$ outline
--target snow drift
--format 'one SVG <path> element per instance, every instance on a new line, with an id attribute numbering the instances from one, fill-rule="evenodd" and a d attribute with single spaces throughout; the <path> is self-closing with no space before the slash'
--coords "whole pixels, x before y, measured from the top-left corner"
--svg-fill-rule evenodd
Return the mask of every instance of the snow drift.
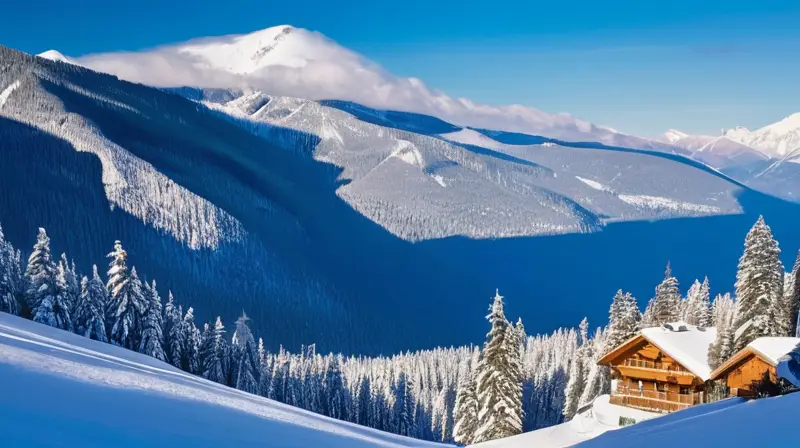
<path id="1" fill-rule="evenodd" d="M 338 447 L 421 447 L 442 445 L 390 434 L 329 418 L 223 386 L 182 372 L 167 364 L 143 355 L 9 315 L 0 312 L 0 383 L 5 385 L 0 396 L 0 427 L 4 446 L 60 447 L 65 446 L 100 447 L 259 446 L 304 448 L 313 446 Z"/>

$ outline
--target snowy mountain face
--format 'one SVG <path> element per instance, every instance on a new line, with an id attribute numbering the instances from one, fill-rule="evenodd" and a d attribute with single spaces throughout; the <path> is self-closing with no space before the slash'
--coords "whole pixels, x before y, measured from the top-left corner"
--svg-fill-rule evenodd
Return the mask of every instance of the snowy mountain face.
<path id="1" fill-rule="evenodd" d="M 360 107 L 358 116 L 383 117 L 383 126 L 365 122 L 350 113 L 352 108 L 327 107 L 330 103 L 271 96 L 255 91 L 228 102 L 206 104 L 252 123 L 266 123 L 262 132 L 269 133 L 273 126 L 286 127 L 318 136 L 320 140 L 311 157 L 343 168 L 340 176 L 349 182 L 336 192 L 357 210 L 401 238 L 414 241 L 460 235 L 476 238 L 491 238 L 545 234 L 596 231 L 607 221 L 632 220 L 731 213 L 738 213 L 740 209 L 733 196 L 738 187 L 722 177 L 704 173 L 673 161 L 633 152 L 596 151 L 551 145 L 505 145 L 471 129 L 430 135 L 405 131 L 410 128 L 420 132 L 445 130 L 440 123 L 414 124 L 413 117 L 396 123 L 385 119 L 387 112 Z"/>
<path id="2" fill-rule="evenodd" d="M 73 58 L 69 61 L 131 81 L 162 87 L 189 86 L 212 88 L 249 88 L 268 92 L 274 95 L 306 98 L 320 100 L 331 99 L 351 101 L 379 109 L 408 111 L 434 116 L 460 125 L 536 134 L 569 141 L 597 141 L 608 145 L 632 148 L 670 150 L 669 145 L 628 135 L 575 118 L 568 114 L 550 114 L 522 105 L 494 106 L 479 104 L 463 98 L 456 99 L 428 87 L 419 79 L 394 76 L 372 62 L 315 32 L 283 25 L 247 34 L 198 39 L 139 52 L 97 54 Z M 39 56 L 56 60 L 66 60 L 62 54 L 52 50 Z"/>
<path id="3" fill-rule="evenodd" d="M 783 244 L 795 248 L 796 232 L 784 232 L 796 207 L 758 194 L 706 166 L 677 155 L 458 126 L 431 116 L 376 109 L 350 102 L 305 100 L 248 89 L 203 90 L 184 88 L 165 91 L 119 80 L 78 66 L 34 57 L 0 47 L 0 99 L 0 143 L 4 163 L 0 165 L 0 221 L 8 238 L 20 249 L 32 246 L 36 228 L 45 226 L 56 250 L 76 259 L 84 273 L 96 262 L 102 269 L 114 240 L 121 239 L 140 275 L 174 291 L 179 302 L 196 307 L 198 321 L 209 321 L 219 314 L 228 322 L 245 310 L 268 345 L 293 347 L 316 342 L 324 350 L 383 352 L 473 342 L 485 334 L 484 322 L 473 318 L 485 310 L 487 294 L 500 287 L 531 333 L 577 322 L 585 315 L 598 323 L 606 321 L 608 300 L 621 286 L 646 301 L 667 259 L 694 278 L 706 275 L 731 284 L 742 236 L 762 212 Z M 585 281 L 569 282 L 566 276 L 579 271 Z M 564 297 L 580 306 L 565 306 L 551 297 Z M 703 238 L 704 252 L 696 252 L 696 238 Z M 609 269 L 587 269 L 586 260 Z M 440 325 L 444 316 L 455 325 Z"/>
<path id="4" fill-rule="evenodd" d="M 754 131 L 750 131 L 743 127 L 738 127 L 725 132 L 725 137 L 760 151 L 772 158 L 780 160 L 794 160 L 800 163 L 800 113 L 795 113 L 775 123 L 763 127 Z"/>
<path id="5" fill-rule="evenodd" d="M 688 135 L 679 131 L 670 130 L 656 139 L 687 151 L 687 156 L 720 170 L 748 186 L 763 192 L 792 201 L 800 201 L 800 162 L 800 126 L 800 114 L 796 114 L 779 122 L 751 132 L 745 128 L 739 127 L 729 130 L 721 136 Z"/>
<path id="6" fill-rule="evenodd" d="M 689 135 L 671 130 L 662 135 L 663 140 L 673 145 L 688 151 L 688 156 L 710 166 L 721 170 L 734 166 L 745 166 L 768 160 L 767 156 L 756 150 L 723 136 L 718 137 L 699 135 Z"/>

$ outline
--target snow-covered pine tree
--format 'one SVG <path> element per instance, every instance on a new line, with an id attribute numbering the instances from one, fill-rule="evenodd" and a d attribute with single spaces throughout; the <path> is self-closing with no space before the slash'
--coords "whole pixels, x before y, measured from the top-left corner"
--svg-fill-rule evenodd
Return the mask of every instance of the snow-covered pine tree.
<path id="1" fill-rule="evenodd" d="M 469 368 L 469 363 L 465 360 L 460 368 L 459 381 L 453 413 L 454 424 L 453 433 L 453 438 L 456 443 L 463 445 L 467 445 L 472 444 L 477 427 L 477 420 L 478 406 L 476 390 L 475 372 Z"/>
<path id="2" fill-rule="evenodd" d="M 576 352 L 570 364 L 569 377 L 565 392 L 565 401 L 562 413 L 566 422 L 571 420 L 574 416 L 579 406 L 580 399 L 587 384 L 587 379 L 586 375 L 588 366 L 584 364 L 592 360 L 586 358 L 590 342 L 588 339 L 588 319 L 584 317 L 579 326 L 579 342 L 580 346 Z M 618 294 L 621 294 L 621 290 Z"/>
<path id="3" fill-rule="evenodd" d="M 729 359 L 734 353 L 734 336 L 733 323 L 732 316 L 729 318 L 722 317 L 716 327 L 717 331 L 715 341 L 709 347 L 708 360 L 709 366 L 714 370 Z"/>
<path id="4" fill-rule="evenodd" d="M 35 317 L 40 314 L 39 309 L 44 301 L 45 311 L 41 315 L 47 322 L 49 318 L 44 315 L 49 314 L 57 295 L 56 275 L 57 270 L 52 258 L 50 247 L 50 240 L 44 228 L 39 228 L 38 238 L 28 259 L 28 263 L 25 271 L 26 299 L 27 306 L 37 322 L 43 322 Z"/>
<path id="5" fill-rule="evenodd" d="M 139 351 L 144 354 L 148 355 L 162 361 L 166 361 L 166 355 L 163 347 L 162 308 L 161 299 L 158 293 L 155 280 L 153 280 L 151 286 L 146 290 L 147 296 L 147 306 L 143 320 L 143 327 Z"/>
<path id="6" fill-rule="evenodd" d="M 65 253 L 62 253 L 60 260 L 57 266 L 57 278 L 60 279 L 57 284 L 59 296 L 65 306 L 67 306 L 68 313 L 71 317 L 74 313 L 74 309 L 77 304 L 80 293 L 80 288 L 74 264 L 69 262 Z"/>
<path id="7" fill-rule="evenodd" d="M 236 321 L 236 328 L 232 340 L 232 347 L 235 373 L 234 378 L 234 387 L 243 391 L 254 394 L 258 394 L 258 385 L 257 368 L 260 364 L 258 360 L 256 343 L 248 324 L 249 318 L 243 313 L 241 317 Z"/>
<path id="8" fill-rule="evenodd" d="M 790 302 L 791 304 L 790 314 L 794 317 L 790 329 L 790 335 L 793 336 L 800 337 L 800 328 L 798 328 L 798 323 L 800 320 L 800 250 L 799 252 L 792 270 L 792 277 L 793 281 L 792 288 L 792 294 Z"/>
<path id="9" fill-rule="evenodd" d="M 643 328 L 648 328 L 658 326 L 655 322 L 654 311 L 654 305 L 655 299 L 651 298 L 648 302 L 645 309 L 644 314 L 643 312 L 640 327 Z"/>
<path id="10" fill-rule="evenodd" d="M 717 294 L 712 304 L 711 309 L 712 318 L 711 316 L 712 326 L 717 327 L 723 326 L 726 322 L 729 326 L 733 325 L 736 309 L 736 305 L 734 301 L 731 297 L 730 293 L 723 294 Z"/>
<path id="11" fill-rule="evenodd" d="M 758 337 L 776 335 L 780 330 L 776 328 L 775 304 L 781 302 L 784 270 L 779 257 L 780 251 L 777 241 L 773 238 L 771 230 L 762 217 L 761 216 L 745 237 L 745 248 L 739 263 L 736 284 L 736 319 L 733 327 L 735 336 L 734 351 L 740 350 Z"/>
<path id="12" fill-rule="evenodd" d="M 713 325 L 713 321 L 711 311 L 710 288 L 708 277 L 705 277 L 701 286 L 698 303 L 695 316 L 696 325 L 703 327 L 709 327 Z"/>
<path id="13" fill-rule="evenodd" d="M 225 329 L 220 317 L 218 316 L 214 325 L 210 330 L 210 336 L 204 336 L 203 341 L 203 345 L 205 353 L 202 353 L 203 365 L 203 369 L 202 376 L 212 381 L 222 384 L 228 384 L 227 364 L 228 350 L 227 342 L 225 338 Z"/>
<path id="14" fill-rule="evenodd" d="M 609 322 L 606 343 L 607 350 L 611 350 L 638 333 L 642 317 L 635 298 L 629 293 L 624 293 L 619 289 L 612 301 L 612 304 L 609 310 Z"/>
<path id="15" fill-rule="evenodd" d="M 105 321 L 105 311 L 107 300 L 107 292 L 103 283 L 99 276 L 97 266 L 93 264 L 93 269 L 92 280 L 84 276 L 81 281 L 81 290 L 78 303 L 75 309 L 75 314 L 74 325 L 76 333 L 88 338 L 104 342 L 108 342 Z"/>
<path id="16" fill-rule="evenodd" d="M 486 341 L 478 369 L 477 384 L 477 394 L 479 403 L 478 420 L 478 427 L 475 434 L 474 442 L 481 442 L 518 434 L 522 431 L 521 415 L 517 413 L 516 402 L 516 395 L 520 386 L 516 384 L 511 384 L 513 380 L 509 375 L 508 342 L 506 338 L 516 339 L 512 334 L 513 329 L 505 317 L 502 298 L 497 291 L 493 301 L 490 313 L 487 317 L 492 326 Z"/>
<path id="17" fill-rule="evenodd" d="M 112 313 L 112 321 L 106 324 L 111 324 L 110 341 L 115 344 L 136 351 L 139 347 L 142 326 L 141 322 L 146 306 L 141 283 L 134 267 L 130 272 L 127 265 L 127 255 L 120 242 L 116 240 L 114 250 L 107 255 L 111 260 L 107 274 L 108 278 L 106 287 L 109 292 L 109 300 Z"/>
<path id="18" fill-rule="evenodd" d="M 587 385 L 581 397 L 580 406 L 591 403 L 597 396 L 609 393 L 611 381 L 610 371 L 607 366 L 598 366 L 597 362 L 606 350 L 606 336 L 602 329 L 598 327 L 592 340 L 591 348 L 592 352 L 590 359 L 587 363 L 590 367 L 587 377 Z"/>
<path id="19" fill-rule="evenodd" d="M 192 307 L 189 307 L 180 325 L 184 344 L 181 351 L 182 355 L 181 368 L 185 371 L 195 374 L 200 374 L 199 353 L 200 346 L 202 343 L 201 338 L 201 334 L 197 328 L 194 319 L 194 312 Z"/>
<path id="20" fill-rule="evenodd" d="M 201 343 L 199 348 L 198 357 L 200 368 L 200 375 L 208 379 L 208 371 L 207 366 L 213 361 L 215 353 L 214 352 L 214 345 L 215 343 L 213 333 L 213 327 L 208 323 L 204 323 L 201 338 Z"/>
<path id="21" fill-rule="evenodd" d="M 656 287 L 655 296 L 652 300 L 652 307 L 649 305 L 651 315 L 649 324 L 653 326 L 660 326 L 664 324 L 678 320 L 679 316 L 681 296 L 678 287 L 678 282 L 676 278 L 672 276 L 670 263 L 668 263 L 666 268 L 664 280 Z"/>
<path id="22" fill-rule="evenodd" d="M 169 363 L 176 367 L 181 368 L 183 356 L 183 348 L 185 344 L 184 334 L 182 330 L 182 319 L 183 315 L 181 306 L 175 304 L 174 297 L 171 291 L 168 292 L 168 301 L 164 309 L 163 324 L 163 333 L 165 341 L 164 346 L 166 356 Z"/>
<path id="23" fill-rule="evenodd" d="M 710 290 L 707 276 L 702 284 L 697 279 L 692 285 L 687 293 L 686 303 L 682 311 L 681 320 L 691 325 L 706 327 L 710 325 L 711 320 L 710 311 Z"/>
<path id="24" fill-rule="evenodd" d="M 16 315 L 20 313 L 20 305 L 18 297 L 22 291 L 23 284 L 20 263 L 20 253 L 14 249 L 10 242 L 6 241 L 2 228 L 0 226 L 0 311 Z"/>
<path id="25" fill-rule="evenodd" d="M 509 324 L 508 328 L 510 335 L 503 340 L 506 346 L 508 363 L 508 399 L 509 410 L 513 415 L 518 416 L 519 426 L 519 432 L 522 433 L 522 419 L 524 415 L 522 403 L 522 386 L 523 376 L 522 353 L 522 346 L 525 336 L 523 324 L 520 317 L 515 328 Z"/>
<path id="26" fill-rule="evenodd" d="M 340 355 L 330 355 L 325 373 L 324 386 L 326 399 L 323 403 L 324 414 L 330 417 L 343 420 L 347 418 L 347 400 L 345 396 L 347 392 L 342 376 Z"/>
<path id="27" fill-rule="evenodd" d="M 797 311 L 793 303 L 794 297 L 794 285 L 795 281 L 793 272 L 786 272 L 784 275 L 783 290 L 780 302 L 776 307 L 775 313 L 779 323 L 776 325 L 779 329 L 778 336 L 794 336 L 796 330 L 795 326 L 797 318 Z"/>
<path id="28" fill-rule="evenodd" d="M 400 371 L 393 392 L 395 399 L 393 409 L 395 424 L 394 432 L 401 435 L 410 436 L 414 436 L 416 431 L 414 427 L 414 399 L 408 377 L 404 371 Z"/>

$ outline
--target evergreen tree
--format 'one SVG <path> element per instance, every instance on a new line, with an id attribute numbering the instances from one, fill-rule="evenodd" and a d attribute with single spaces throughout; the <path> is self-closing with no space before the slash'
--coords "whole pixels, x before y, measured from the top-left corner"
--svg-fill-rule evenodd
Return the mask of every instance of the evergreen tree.
<path id="1" fill-rule="evenodd" d="M 228 355 L 228 348 L 225 336 L 225 329 L 219 316 L 217 318 L 213 328 L 208 328 L 210 334 L 206 335 L 204 332 L 203 343 L 204 351 L 201 355 L 203 362 L 203 369 L 202 376 L 212 381 L 222 384 L 228 384 L 228 363 L 227 359 Z"/>
<path id="2" fill-rule="evenodd" d="M 462 445 L 468 445 L 472 443 L 477 429 L 478 404 L 476 390 L 475 372 L 471 370 L 466 362 L 461 368 L 460 377 L 453 414 L 454 423 L 453 434 L 454 441 Z"/>
<path id="3" fill-rule="evenodd" d="M 793 302 L 794 298 L 794 285 L 795 281 L 793 272 L 786 272 L 784 275 L 783 289 L 780 301 L 775 308 L 775 316 L 778 322 L 776 322 L 777 336 L 782 336 L 787 337 L 795 335 L 796 330 L 795 326 L 797 318 L 797 311 Z"/>
<path id="4" fill-rule="evenodd" d="M 52 258 L 50 247 L 50 241 L 44 229 L 40 228 L 36 243 L 28 260 L 28 264 L 25 273 L 26 293 L 26 301 L 35 321 L 45 323 L 51 322 L 50 317 L 57 294 L 57 287 L 56 282 L 57 270 Z M 44 306 L 44 310 L 40 312 L 40 306 Z"/>
<path id="5" fill-rule="evenodd" d="M 596 363 L 606 350 L 606 337 L 602 329 L 598 328 L 595 333 L 592 343 L 588 345 L 591 351 L 590 355 L 585 355 L 585 359 L 591 360 L 586 363 L 589 367 L 587 378 L 587 385 L 581 397 L 580 406 L 591 403 L 597 396 L 610 393 L 611 376 L 610 369 L 606 366 L 600 366 Z"/>
<path id="6" fill-rule="evenodd" d="M 70 264 L 66 256 L 63 252 L 61 258 L 57 266 L 57 282 L 58 294 L 62 301 L 63 305 L 67 307 L 67 312 L 71 317 L 74 313 L 74 308 L 77 306 L 78 298 L 80 294 L 80 288 L 75 270 L 74 263 Z"/>
<path id="7" fill-rule="evenodd" d="M 642 317 L 635 299 L 628 293 L 624 293 L 619 289 L 612 301 L 609 313 L 609 321 L 607 339 L 607 349 L 611 350 L 617 347 L 630 338 L 634 336 L 638 333 L 640 324 Z"/>
<path id="8" fill-rule="evenodd" d="M 260 364 L 258 360 L 257 349 L 254 338 L 248 325 L 249 318 L 244 314 L 236 321 L 236 329 L 233 336 L 232 345 L 235 372 L 234 387 L 243 391 L 254 394 L 258 394 L 258 385 L 257 368 Z"/>
<path id="9" fill-rule="evenodd" d="M 183 334 L 182 340 L 184 345 L 181 350 L 182 358 L 181 367 L 184 371 L 195 374 L 200 374 L 199 352 L 201 343 L 201 335 L 194 321 L 193 308 L 189 307 L 180 325 L 180 329 Z"/>
<path id="10" fill-rule="evenodd" d="M 120 241 L 115 241 L 114 250 L 107 256 L 111 259 L 108 272 L 108 279 L 106 287 L 109 292 L 110 309 L 112 310 L 110 341 L 115 344 L 133 350 L 138 350 L 141 336 L 141 319 L 146 307 L 145 300 L 142 290 L 142 286 L 135 269 L 128 271 L 127 260 L 127 254 L 121 245 Z"/>
<path id="11" fill-rule="evenodd" d="M 105 321 L 105 313 L 107 292 L 103 283 L 98 274 L 97 266 L 93 264 L 93 272 L 91 281 L 86 277 L 82 277 L 80 296 L 75 311 L 75 319 L 74 324 L 76 333 L 88 338 L 104 342 L 108 342 Z"/>
<path id="12" fill-rule="evenodd" d="M 709 347 L 708 360 L 708 364 L 712 369 L 716 369 L 731 357 L 734 353 L 734 339 L 733 324 L 731 320 L 726 319 L 722 319 L 717 327 L 716 338 Z"/>
<path id="13" fill-rule="evenodd" d="M 587 384 L 586 372 L 588 367 L 586 363 L 591 361 L 591 359 L 586 359 L 589 353 L 588 347 L 591 342 L 588 339 L 588 321 L 585 317 L 579 326 L 580 342 L 581 346 L 575 353 L 570 365 L 569 378 L 565 392 L 565 403 L 562 413 L 566 421 L 571 420 L 574 416 L 579 406 L 580 399 Z M 621 290 L 617 295 L 621 295 Z M 612 308 L 615 306 L 612 302 Z"/>
<path id="14" fill-rule="evenodd" d="M 20 314 L 20 308 L 18 296 L 21 295 L 23 282 L 20 263 L 20 253 L 14 249 L 10 242 L 6 241 L 2 228 L 0 226 L 0 311 L 16 315 Z"/>
<path id="15" fill-rule="evenodd" d="M 681 298 L 678 286 L 678 282 L 676 278 L 672 276 L 670 264 L 667 264 L 664 280 L 656 287 L 655 296 L 652 300 L 652 304 L 648 305 L 650 315 L 647 317 L 651 320 L 647 323 L 652 326 L 660 326 L 666 323 L 678 321 L 681 302 Z"/>
<path id="16" fill-rule="evenodd" d="M 758 337 L 775 335 L 780 331 L 776 327 L 776 303 L 781 303 L 784 271 L 779 258 L 780 249 L 763 217 L 759 219 L 746 236 L 744 252 L 739 262 L 736 284 L 737 309 L 734 327 L 734 351 L 739 351 Z"/>
<path id="17" fill-rule="evenodd" d="M 144 315 L 142 336 L 139 348 L 140 352 L 148 355 L 162 361 L 166 361 L 166 355 L 163 346 L 162 310 L 161 299 L 158 293 L 155 281 L 152 281 L 152 285 L 147 288 L 147 307 Z"/>
<path id="18" fill-rule="evenodd" d="M 168 301 L 164 309 L 163 324 L 163 332 L 165 341 L 164 346 L 168 363 L 181 369 L 183 357 L 183 348 L 185 344 L 185 336 L 182 330 L 182 309 L 180 305 L 176 306 L 171 290 L 168 294 Z"/>
<path id="19" fill-rule="evenodd" d="M 682 311 L 681 320 L 691 325 L 705 327 L 710 326 L 711 322 L 710 297 L 710 290 L 707 276 L 702 284 L 697 280 L 693 283 L 688 292 L 685 302 L 685 306 Z"/>
<path id="20" fill-rule="evenodd" d="M 793 281 L 791 289 L 792 293 L 790 300 L 789 313 L 793 318 L 792 323 L 789 329 L 789 335 L 793 336 L 800 337 L 800 328 L 798 328 L 798 321 L 800 321 L 800 251 L 798 251 L 798 255 L 793 268 L 791 277 Z"/>
<path id="21" fill-rule="evenodd" d="M 348 414 L 347 407 L 346 390 L 342 376 L 341 367 L 341 361 L 338 355 L 329 356 L 329 359 L 325 374 L 324 384 L 326 399 L 323 404 L 324 414 L 330 417 L 342 420 L 346 419 Z"/>
<path id="22" fill-rule="evenodd" d="M 414 420 L 414 405 L 415 401 L 413 395 L 410 390 L 410 386 L 405 372 L 401 371 L 396 382 L 394 390 L 395 401 L 394 406 L 393 413 L 395 417 L 396 424 L 394 432 L 401 435 L 413 437 L 415 435 Z"/>
<path id="23" fill-rule="evenodd" d="M 477 394 L 479 403 L 478 422 L 474 442 L 481 442 L 514 435 L 520 433 L 522 429 L 521 415 L 517 406 L 520 384 L 512 384 L 515 379 L 510 375 L 509 343 L 506 338 L 517 339 L 512 334 L 513 329 L 505 317 L 502 298 L 497 292 L 490 313 L 487 317 L 492 326 L 484 346 L 483 354 L 478 368 L 477 385 Z"/>

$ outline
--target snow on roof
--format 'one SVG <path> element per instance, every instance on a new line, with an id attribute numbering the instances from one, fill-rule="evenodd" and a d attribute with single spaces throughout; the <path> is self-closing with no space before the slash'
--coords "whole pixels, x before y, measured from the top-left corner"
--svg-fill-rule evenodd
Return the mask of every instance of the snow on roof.
<path id="1" fill-rule="evenodd" d="M 755 352 L 774 365 L 777 365 L 780 359 L 792 351 L 800 342 L 800 338 L 790 337 L 761 337 L 749 343 L 747 347 L 751 348 Z"/>
<path id="2" fill-rule="evenodd" d="M 675 360 L 692 373 L 704 381 L 708 380 L 712 371 L 707 360 L 709 347 L 716 337 L 716 328 L 710 327 L 702 328 L 682 322 L 668 324 L 673 330 L 663 327 L 644 328 L 641 335 Z M 685 331 L 678 331 L 680 327 L 685 327 Z"/>

